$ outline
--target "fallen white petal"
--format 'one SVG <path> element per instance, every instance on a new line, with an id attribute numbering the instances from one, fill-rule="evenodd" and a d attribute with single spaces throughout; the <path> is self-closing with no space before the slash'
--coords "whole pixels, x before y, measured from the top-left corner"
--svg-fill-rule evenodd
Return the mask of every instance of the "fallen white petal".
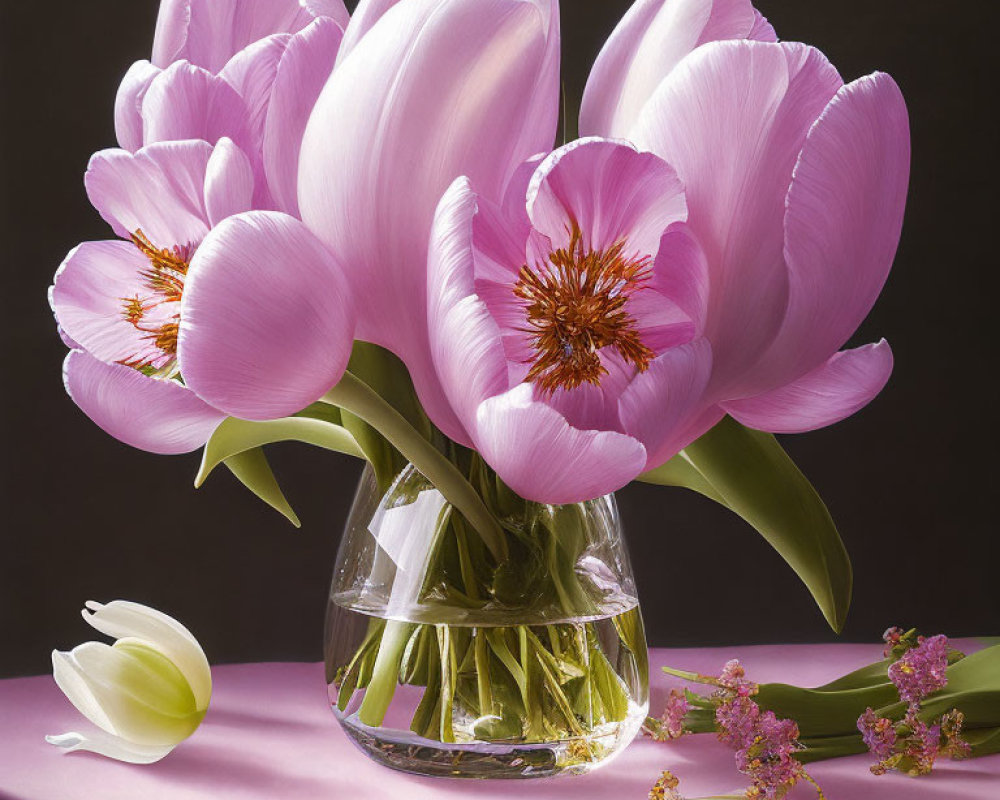
<path id="1" fill-rule="evenodd" d="M 160 746 L 145 746 L 129 742 L 116 736 L 101 732 L 88 737 L 76 732 L 68 732 L 60 735 L 46 735 L 45 740 L 49 743 L 62 749 L 66 752 L 86 751 L 95 753 L 124 762 L 139 764 L 147 764 L 156 762 L 172 751 L 174 745 Z"/>

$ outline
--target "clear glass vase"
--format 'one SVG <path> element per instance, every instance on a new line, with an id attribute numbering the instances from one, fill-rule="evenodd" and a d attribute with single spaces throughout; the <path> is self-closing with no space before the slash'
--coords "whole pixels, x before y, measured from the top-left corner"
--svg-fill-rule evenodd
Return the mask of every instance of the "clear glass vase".
<path id="1" fill-rule="evenodd" d="M 339 549 L 326 618 L 325 662 L 330 705 L 345 731 L 367 755 L 388 767 L 421 774 L 477 778 L 523 778 L 587 772 L 613 758 L 636 736 L 648 710 L 648 665 L 646 644 L 633 578 L 613 495 L 574 505 L 550 506 L 525 501 L 509 490 L 479 461 L 470 468 L 470 478 L 501 525 L 508 550 L 502 561 L 494 557 L 470 525 L 420 473 L 409 465 L 382 491 L 370 469 L 364 471 Z"/>

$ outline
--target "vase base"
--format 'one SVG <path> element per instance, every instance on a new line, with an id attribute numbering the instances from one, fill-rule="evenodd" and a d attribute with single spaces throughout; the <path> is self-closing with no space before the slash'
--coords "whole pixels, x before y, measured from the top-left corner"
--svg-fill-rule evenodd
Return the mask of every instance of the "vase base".
<path id="1" fill-rule="evenodd" d="M 368 728 L 353 718 L 339 715 L 342 727 L 359 749 L 379 764 L 407 773 L 431 776 L 472 779 L 526 779 L 587 773 L 611 761 L 635 738 L 645 717 L 645 709 L 636 708 L 634 713 L 620 723 L 593 735 L 570 740 L 535 744 L 511 744 L 476 742 L 468 744 L 436 742 L 401 731 Z"/>

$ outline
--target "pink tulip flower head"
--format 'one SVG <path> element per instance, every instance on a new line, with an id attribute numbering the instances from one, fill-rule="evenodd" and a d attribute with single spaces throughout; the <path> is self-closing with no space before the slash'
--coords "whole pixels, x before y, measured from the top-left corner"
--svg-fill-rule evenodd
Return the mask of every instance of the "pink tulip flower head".
<path id="1" fill-rule="evenodd" d="M 803 432 L 835 423 L 863 407 L 884 387 L 892 368 L 892 353 L 886 341 L 838 353 L 872 307 L 888 275 L 900 235 L 909 174 L 909 134 L 906 107 L 899 89 L 889 76 L 879 72 L 846 85 L 821 52 L 797 43 L 777 43 L 774 31 L 746 0 L 640 0 L 629 11 L 599 56 L 589 80 L 581 113 L 581 130 L 589 134 L 622 137 L 658 155 L 675 168 L 687 194 L 690 228 L 706 255 L 710 288 L 704 330 L 713 350 L 713 372 L 705 400 L 748 426 L 774 432 Z"/>
<path id="2" fill-rule="evenodd" d="M 538 165 L 532 178 L 517 177 L 500 205 L 478 194 L 475 181 L 454 183 L 438 208 L 429 267 L 431 347 L 441 384 L 472 443 L 511 486 L 533 500 L 567 503 L 610 491 L 669 459 L 728 413 L 748 426 L 772 432 L 800 432 L 835 423 L 863 407 L 884 387 L 892 368 L 892 354 L 886 342 L 838 352 L 869 311 L 885 282 L 899 238 L 908 181 L 909 139 L 906 106 L 894 81 L 881 72 L 846 85 L 826 58 L 812 47 L 776 42 L 773 30 L 745 0 L 649 0 L 635 4 L 597 61 L 585 99 L 580 126 L 589 133 L 628 141 L 588 138 L 562 148 Z M 526 211 L 515 202 L 527 182 Z"/>
<path id="3" fill-rule="evenodd" d="M 364 0 L 352 17 L 336 67 L 323 88 L 304 132 L 299 167 L 298 201 L 304 223 L 342 260 L 354 287 L 358 305 L 358 337 L 393 350 L 406 364 L 425 408 L 445 434 L 464 445 L 471 442 L 445 399 L 430 357 L 427 328 L 427 246 L 434 213 L 442 194 L 457 176 L 468 175 L 482 195 L 499 201 L 511 175 L 526 158 L 553 147 L 559 106 L 559 17 L 557 0 L 406 0 Z"/>
<path id="4" fill-rule="evenodd" d="M 156 142 L 201 138 L 213 144 L 224 136 L 232 139 L 248 154 L 255 173 L 255 208 L 275 208 L 297 216 L 296 185 L 299 149 L 305 125 L 319 92 L 334 67 L 348 14 L 341 0 L 312 0 L 304 5 L 295 0 L 166 0 L 161 4 L 151 61 L 139 60 L 129 69 L 120 86 L 115 105 L 115 126 L 120 147 L 133 151 Z"/>
<path id="5" fill-rule="evenodd" d="M 49 295 L 61 330 L 73 348 L 64 365 L 66 388 L 77 404 L 100 426 L 119 439 L 140 448 L 161 453 L 185 452 L 202 445 L 226 414 L 260 420 L 294 413 L 326 392 L 344 372 L 353 337 L 353 317 L 343 276 L 335 260 L 297 219 L 275 212 L 252 211 L 253 175 L 248 158 L 227 138 L 213 146 L 201 140 L 154 144 L 133 154 L 122 150 L 101 151 L 92 158 L 85 180 L 90 199 L 121 240 L 83 243 L 70 252 L 57 273 Z"/>
<path id="6" fill-rule="evenodd" d="M 712 364 L 709 346 L 699 337 L 705 302 L 705 261 L 686 227 L 687 205 L 675 171 L 660 158 L 615 141 L 589 139 L 577 141 L 522 169 L 502 205 L 478 196 L 468 180 L 458 179 L 441 201 L 432 233 L 429 278 L 432 353 L 443 386 L 476 447 L 509 485 L 530 499 L 554 503 L 575 502 L 619 488 L 645 468 L 651 453 L 676 452 L 700 412 L 698 403 Z"/>

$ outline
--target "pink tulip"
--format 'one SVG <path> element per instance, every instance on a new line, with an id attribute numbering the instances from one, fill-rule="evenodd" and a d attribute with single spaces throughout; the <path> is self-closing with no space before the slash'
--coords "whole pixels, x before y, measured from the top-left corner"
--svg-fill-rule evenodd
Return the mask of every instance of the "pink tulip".
<path id="1" fill-rule="evenodd" d="M 774 38 L 750 5 L 714 3 L 638 3 L 597 63 L 584 114 L 602 135 L 623 134 L 643 153 L 593 138 L 564 147 L 544 161 L 527 184 L 527 214 L 516 209 L 517 185 L 500 206 L 475 193 L 476 182 L 458 181 L 443 197 L 434 226 L 429 268 L 431 348 L 444 390 L 475 447 L 510 485 L 530 499 L 559 504 L 617 489 L 646 469 L 658 467 L 728 413 L 752 428 L 793 433 L 833 424 L 863 407 L 886 385 L 893 363 L 887 342 L 838 352 L 867 314 L 884 284 L 898 244 L 908 182 L 909 136 L 905 103 L 893 80 L 880 72 L 845 86 L 823 54 L 803 45 L 747 40 Z M 636 282 L 633 273 L 617 271 L 620 319 L 595 314 L 594 289 L 579 289 L 610 252 L 647 265 L 650 277 Z M 656 24 L 635 27 L 640 14 L 669 14 Z M 696 24 L 680 12 L 700 9 Z M 720 26 L 731 12 L 740 25 Z M 668 201 L 676 203 L 673 217 L 663 210 Z M 523 188 L 531 166 L 518 173 Z"/>
<path id="2" fill-rule="evenodd" d="M 426 315 L 426 269 L 427 243 L 435 208 L 446 187 L 459 175 L 469 175 L 482 195 L 497 200 L 517 166 L 534 153 L 551 149 L 557 124 L 559 36 L 557 0 L 410 0 L 398 3 L 370 0 L 362 3 L 344 34 L 347 50 L 323 89 L 306 129 L 301 151 L 298 199 L 303 221 L 343 262 L 355 289 L 360 337 L 392 349 L 407 363 L 424 405 L 447 435 L 466 444 L 469 439 L 443 395 L 429 355 Z"/>
<path id="3" fill-rule="evenodd" d="M 128 71 L 119 89 L 115 106 L 116 133 L 121 147 L 133 151 L 152 143 L 196 138 L 214 143 L 224 136 L 233 139 L 250 157 L 256 177 L 255 207 L 273 207 L 297 216 L 296 186 L 299 146 L 309 113 L 334 65 L 348 16 L 341 0 L 316 0 L 303 7 L 296 0 L 238 3 L 233 0 L 182 0 L 161 4 L 152 62 L 138 60 Z"/>
<path id="4" fill-rule="evenodd" d="M 774 31 L 746 0 L 640 0 L 624 18 L 598 58 L 588 83 L 580 128 L 594 134 L 621 136 L 669 161 L 687 189 L 691 227 L 708 257 L 711 292 L 705 327 L 715 361 L 706 400 L 718 416 L 727 412 L 750 427 L 775 432 L 800 432 L 833 424 L 863 407 L 882 390 L 892 370 L 892 353 L 886 341 L 838 353 L 870 310 L 888 275 L 899 239 L 909 176 L 909 130 L 905 102 L 892 78 L 879 72 L 846 85 L 822 53 L 800 44 L 775 44 Z"/>
<path id="5" fill-rule="evenodd" d="M 714 368 L 706 399 L 750 427 L 775 432 L 799 432 L 833 424 L 860 409 L 882 390 L 892 370 L 892 355 L 886 341 L 838 353 L 873 306 L 889 273 L 900 235 L 908 183 L 910 149 L 907 111 L 898 86 L 882 72 L 845 84 L 821 52 L 800 44 L 726 41 L 699 47 L 665 78 L 640 113 L 628 138 L 666 159 L 677 171 L 687 190 L 691 228 L 708 256 L 710 293 L 705 333 L 712 345 Z"/>
<path id="6" fill-rule="evenodd" d="M 90 200 L 122 240 L 83 243 L 71 251 L 57 272 L 50 296 L 59 325 L 72 349 L 65 363 L 65 386 L 75 402 L 103 429 L 132 446 L 160 453 L 184 452 L 201 446 L 225 415 L 257 419 L 286 416 L 316 400 L 341 378 L 353 341 L 353 318 L 343 275 L 332 257 L 297 219 L 275 212 L 252 211 L 253 175 L 248 159 L 230 139 L 213 146 L 203 141 L 159 143 L 136 151 L 105 150 L 92 157 L 85 180 Z"/>
<path id="7" fill-rule="evenodd" d="M 438 374 L 458 417 L 479 452 L 511 487 L 529 499 L 554 503 L 578 502 L 618 489 L 641 473 L 651 458 L 683 447 L 702 410 L 701 399 L 711 368 L 711 349 L 701 335 L 707 298 L 706 260 L 686 224 L 688 212 L 683 189 L 673 169 L 659 158 L 614 141 L 587 138 L 558 149 L 531 172 L 522 170 L 501 205 L 477 194 L 467 179 L 458 179 L 441 199 L 432 233 L 428 271 L 431 350 Z"/>

